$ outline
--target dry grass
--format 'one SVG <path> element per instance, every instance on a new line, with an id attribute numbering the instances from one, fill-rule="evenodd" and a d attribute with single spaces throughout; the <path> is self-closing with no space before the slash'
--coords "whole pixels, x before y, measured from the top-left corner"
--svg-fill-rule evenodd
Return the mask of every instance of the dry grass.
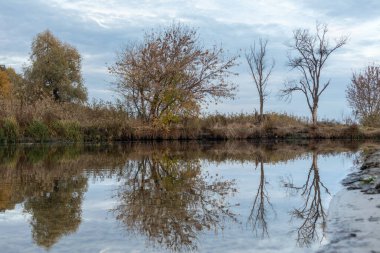
<path id="1" fill-rule="evenodd" d="M 187 140 L 198 139 L 351 139 L 380 138 L 380 129 L 359 126 L 354 124 L 343 124 L 332 121 L 324 121 L 315 126 L 311 125 L 306 119 L 284 114 L 272 113 L 266 114 L 262 119 L 256 114 L 217 114 L 194 118 L 183 118 L 177 122 L 165 125 L 147 124 L 135 118 L 129 116 L 126 110 L 120 105 L 98 102 L 87 105 L 64 103 L 57 103 L 47 98 L 32 105 L 22 105 L 17 100 L 2 102 L 0 113 L 0 141 L 12 142 L 73 141 L 96 142 L 165 139 L 183 139 Z"/>

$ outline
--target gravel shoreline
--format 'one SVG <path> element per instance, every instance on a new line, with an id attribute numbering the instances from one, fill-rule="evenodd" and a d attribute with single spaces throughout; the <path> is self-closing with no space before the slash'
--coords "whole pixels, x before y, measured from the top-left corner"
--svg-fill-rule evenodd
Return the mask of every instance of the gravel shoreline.
<path id="1" fill-rule="evenodd" d="M 328 211 L 327 228 L 325 235 L 328 241 L 326 245 L 322 246 L 318 253 L 337 253 L 341 252 L 348 253 L 380 253 L 380 158 L 380 151 L 377 151 L 366 158 L 358 171 L 348 175 L 342 182 L 345 188 L 336 194 L 332 200 Z"/>

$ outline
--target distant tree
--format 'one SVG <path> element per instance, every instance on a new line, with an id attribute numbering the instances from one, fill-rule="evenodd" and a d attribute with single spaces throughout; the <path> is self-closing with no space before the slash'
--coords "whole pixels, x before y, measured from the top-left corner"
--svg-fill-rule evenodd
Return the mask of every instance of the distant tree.
<path id="1" fill-rule="evenodd" d="M 260 120 L 262 120 L 263 114 L 264 101 L 268 94 L 266 89 L 268 82 L 270 76 L 275 64 L 274 59 L 270 65 L 267 64 L 266 59 L 266 53 L 267 53 L 266 49 L 268 41 L 260 39 L 257 47 L 255 42 L 252 48 L 252 45 L 249 50 L 246 52 L 245 57 L 250 69 L 251 74 L 259 95 L 260 103 Z"/>
<path id="2" fill-rule="evenodd" d="M 300 92 L 304 94 L 306 98 L 307 104 L 312 116 L 312 121 L 314 125 L 317 123 L 317 113 L 320 96 L 330 84 L 330 80 L 326 82 L 321 81 L 322 71 L 329 56 L 338 49 L 347 43 L 348 37 L 344 36 L 341 37 L 331 46 L 327 37 L 328 30 L 327 25 L 316 24 L 316 33 L 312 34 L 308 29 L 298 29 L 293 32 L 293 43 L 289 46 L 291 50 L 295 52 L 296 56 L 289 55 L 288 64 L 293 69 L 297 69 L 301 74 L 299 81 L 293 81 L 285 84 L 285 88 L 281 91 L 281 95 L 286 98 L 290 98 L 294 92 Z"/>
<path id="3" fill-rule="evenodd" d="M 25 70 L 25 77 L 35 92 L 41 90 L 58 101 L 73 102 L 85 102 L 87 99 L 87 93 L 86 89 L 83 85 L 83 81 L 81 71 L 81 57 L 77 50 L 69 44 L 63 43 L 59 40 L 48 30 L 37 35 L 33 41 L 30 59 L 32 63 L 30 67 Z"/>
<path id="4" fill-rule="evenodd" d="M 367 66 L 364 72 L 354 73 L 352 77 L 351 82 L 346 91 L 346 96 L 349 104 L 358 118 L 359 118 L 362 124 L 367 125 L 380 125 L 380 66 L 372 65 Z"/>
<path id="5" fill-rule="evenodd" d="M 108 70 L 117 77 L 116 90 L 122 95 L 131 111 L 138 117 L 148 122 L 153 122 L 158 120 L 166 122 L 182 116 L 199 114 L 201 104 L 206 103 L 211 99 L 217 101 L 221 98 L 232 98 L 236 87 L 226 79 L 231 73 L 231 67 L 235 65 L 236 57 L 224 58 L 222 49 L 215 46 L 210 49 L 205 49 L 201 44 L 196 30 L 180 24 L 174 24 L 163 29 L 146 33 L 143 41 L 129 46 L 119 53 L 116 63 Z"/>

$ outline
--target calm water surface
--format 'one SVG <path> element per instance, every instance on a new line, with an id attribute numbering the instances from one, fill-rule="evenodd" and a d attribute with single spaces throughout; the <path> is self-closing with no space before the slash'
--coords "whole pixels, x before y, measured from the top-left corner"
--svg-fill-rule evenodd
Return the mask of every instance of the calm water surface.
<path id="1" fill-rule="evenodd" d="M 89 145 L 69 146 L 56 145 L 44 146 L 10 146 L 0 147 L 0 253 L 24 252 L 231 252 L 311 252 L 326 241 L 323 233 L 328 206 L 333 194 L 342 189 L 339 182 L 353 169 L 356 158 L 367 144 L 330 142 L 294 144 L 285 143 L 259 144 L 244 142 L 237 142 L 175 143 L 139 143 L 104 146 Z"/>

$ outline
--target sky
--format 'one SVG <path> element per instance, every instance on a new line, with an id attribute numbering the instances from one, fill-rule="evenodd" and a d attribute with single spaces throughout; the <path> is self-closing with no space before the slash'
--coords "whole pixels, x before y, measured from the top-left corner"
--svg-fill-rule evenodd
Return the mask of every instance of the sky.
<path id="1" fill-rule="evenodd" d="M 82 70 L 90 100 L 94 98 L 113 101 L 117 95 L 111 90 L 113 78 L 108 72 L 107 67 L 115 63 L 116 55 L 127 43 L 141 41 L 145 32 L 179 22 L 198 29 L 200 39 L 205 46 L 222 45 L 229 55 L 244 55 L 244 51 L 256 40 L 260 38 L 268 39 L 268 59 L 274 59 L 276 64 L 268 84 L 270 94 L 264 106 L 265 111 L 285 113 L 302 117 L 310 115 L 303 94 L 293 96 L 292 102 L 281 100 L 278 95 L 285 82 L 298 78 L 298 73 L 287 66 L 287 59 L 293 31 L 298 28 L 314 30 L 316 22 L 328 24 L 329 29 L 328 36 L 333 44 L 335 38 L 345 35 L 350 36 L 347 44 L 330 57 L 322 75 L 323 80 L 331 80 L 331 84 L 321 97 L 319 108 L 319 118 L 341 120 L 351 115 L 351 111 L 346 101 L 345 91 L 353 72 L 358 72 L 370 63 L 380 64 L 380 1 L 376 0 L 304 0 L 235 0 L 157 0 L 153 1 L 143 0 L 23 0 L 0 0 L 0 63 L 13 67 L 19 71 L 28 64 L 31 43 L 36 34 L 48 29 L 61 40 L 75 46 L 83 57 Z M 256 89 L 249 74 L 249 70 L 244 57 L 239 57 L 238 64 L 234 69 L 239 75 L 230 79 L 239 86 L 234 100 L 224 100 L 220 103 L 203 109 L 205 113 L 249 113 L 259 109 L 259 100 Z"/>

